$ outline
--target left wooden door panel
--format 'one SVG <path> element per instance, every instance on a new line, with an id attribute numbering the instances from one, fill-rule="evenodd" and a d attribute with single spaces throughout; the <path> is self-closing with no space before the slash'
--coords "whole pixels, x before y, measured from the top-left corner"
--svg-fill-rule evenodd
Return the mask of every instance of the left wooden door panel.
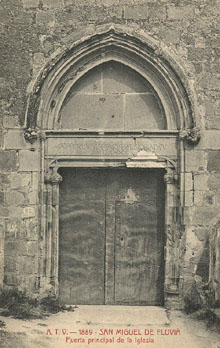
<path id="1" fill-rule="evenodd" d="M 79 170 L 75 169 L 70 171 L 66 170 L 65 179 L 61 185 L 60 190 L 60 223 L 59 262 L 60 302 L 68 304 L 104 304 L 104 270 L 105 248 L 105 189 L 102 183 L 102 177 L 96 172 L 88 170 Z"/>

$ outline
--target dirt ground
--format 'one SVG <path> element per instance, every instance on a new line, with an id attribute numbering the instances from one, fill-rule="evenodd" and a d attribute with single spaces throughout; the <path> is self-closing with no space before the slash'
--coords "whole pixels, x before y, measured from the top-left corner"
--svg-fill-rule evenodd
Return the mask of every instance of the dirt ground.
<path id="1" fill-rule="evenodd" d="M 105 347 L 112 348 L 118 347 L 135 348 L 139 347 L 142 348 L 146 347 L 159 348 L 163 347 L 170 348 L 220 348 L 220 333 L 208 330 L 205 323 L 195 320 L 179 311 L 168 311 L 159 307 L 128 307 L 106 306 L 81 306 L 73 312 L 62 312 L 43 319 L 33 320 L 28 321 L 17 319 L 0 317 L 5 322 L 6 326 L 0 329 L 0 348 L 65 348 L 69 347 L 84 348 L 101 348 Z"/>

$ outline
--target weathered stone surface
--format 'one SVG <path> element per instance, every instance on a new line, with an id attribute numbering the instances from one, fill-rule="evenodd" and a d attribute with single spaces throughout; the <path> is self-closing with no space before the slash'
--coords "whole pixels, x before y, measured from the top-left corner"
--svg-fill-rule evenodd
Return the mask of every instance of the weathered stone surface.
<path id="1" fill-rule="evenodd" d="M 118 0 L 96 0 L 95 3 L 99 6 L 105 6 L 109 7 L 112 6 L 116 6 L 122 1 Z"/>
<path id="2" fill-rule="evenodd" d="M 21 231 L 24 233 L 21 235 L 21 239 L 23 235 L 24 237 L 27 241 L 37 241 L 39 237 L 38 232 L 39 224 L 39 222 L 36 215 L 35 219 L 31 218 L 25 218 L 22 222 L 21 227 Z M 20 230 L 19 231 L 20 233 Z"/>
<path id="3" fill-rule="evenodd" d="M 0 149 L 2 149 L 4 144 L 4 132 L 0 130 Z"/>
<path id="4" fill-rule="evenodd" d="M 33 172 L 32 175 L 32 188 L 33 190 L 38 189 L 39 189 L 40 179 L 40 174 L 35 172 Z"/>
<path id="5" fill-rule="evenodd" d="M 192 173 L 185 173 L 185 191 L 189 191 L 193 190 L 193 180 Z"/>
<path id="6" fill-rule="evenodd" d="M 215 205 L 216 201 L 216 197 L 214 193 L 212 192 L 205 192 L 203 197 L 204 205 Z"/>
<path id="7" fill-rule="evenodd" d="M 32 274 L 37 273 L 38 268 L 37 257 L 31 256 L 20 256 L 18 259 L 18 272 L 21 274 Z"/>
<path id="8" fill-rule="evenodd" d="M 208 183 L 208 188 L 211 190 L 217 191 L 220 190 L 220 174 L 212 174 L 209 176 Z"/>
<path id="9" fill-rule="evenodd" d="M 3 204 L 0 204 L 0 217 L 8 217 L 9 213 L 9 211 L 8 207 Z"/>
<path id="10" fill-rule="evenodd" d="M 19 206 L 20 207 L 14 206 L 9 206 L 8 210 L 9 208 L 10 217 L 13 218 L 20 218 L 22 216 L 23 208 Z"/>
<path id="11" fill-rule="evenodd" d="M 19 127 L 19 117 L 17 116 L 12 116 L 4 115 L 3 120 L 3 125 L 6 129 L 8 128 Z"/>
<path id="12" fill-rule="evenodd" d="M 6 171 L 4 172 L 12 171 L 16 170 L 17 166 L 17 156 L 15 151 L 0 151 L 0 169 L 2 172 Z"/>
<path id="13" fill-rule="evenodd" d="M 39 194 L 37 190 L 35 190 L 30 192 L 29 191 L 28 198 L 28 202 L 31 204 L 36 204 L 38 202 Z"/>
<path id="14" fill-rule="evenodd" d="M 16 273 L 11 273 L 7 272 L 8 273 L 5 273 L 4 278 L 4 282 L 6 285 L 17 286 L 15 285 L 19 284 L 18 278 Z"/>
<path id="15" fill-rule="evenodd" d="M 192 228 L 188 228 L 186 234 L 186 251 L 185 262 L 191 262 L 193 265 L 194 263 L 193 270 L 194 273 L 194 266 L 195 268 L 196 270 L 195 263 L 196 265 L 195 258 L 202 254 L 202 252 L 204 243 L 200 241 L 199 241 Z M 189 268 L 188 271 L 189 273 Z"/>
<path id="16" fill-rule="evenodd" d="M 33 276 L 28 275 L 30 276 L 24 278 L 22 284 L 24 285 L 24 289 L 28 289 L 28 290 L 30 293 L 30 295 L 37 291 L 37 285 L 38 279 L 36 275 L 31 275 Z"/>
<path id="17" fill-rule="evenodd" d="M 169 6 L 167 11 L 168 17 L 169 19 L 178 21 L 180 20 L 189 19 L 194 16 L 195 12 L 195 10 L 193 6 L 187 5 L 189 6 Z"/>
<path id="18" fill-rule="evenodd" d="M 9 179 L 9 175 L 7 174 L 0 174 L 0 187 L 3 188 L 9 187 L 10 183 Z"/>
<path id="19" fill-rule="evenodd" d="M 213 129 L 220 130 L 220 117 L 216 116 L 214 117 L 209 117 L 209 118 L 207 117 L 205 121 L 206 123 L 206 128 L 209 129 Z"/>
<path id="20" fill-rule="evenodd" d="M 194 48 L 189 48 L 188 53 L 188 59 L 191 61 L 202 62 L 206 61 L 211 54 L 211 51 L 208 50 L 203 48 L 196 48 L 192 47 Z M 209 80 L 207 77 L 203 77 L 203 80 L 200 80 L 200 83 L 203 84 L 203 87 L 207 86 L 208 82 L 209 84 Z"/>
<path id="21" fill-rule="evenodd" d="M 19 153 L 19 171 L 39 171 L 40 161 L 40 155 L 39 151 L 20 150 Z"/>
<path id="22" fill-rule="evenodd" d="M 22 0 L 24 8 L 26 9 L 33 8 L 38 8 L 40 1 L 41 0 Z"/>
<path id="23" fill-rule="evenodd" d="M 214 193 L 212 192 L 196 191 L 194 194 L 194 202 L 196 206 L 208 206 L 215 205 L 216 201 L 216 198 Z"/>
<path id="24" fill-rule="evenodd" d="M 208 189 L 208 183 L 207 185 L 209 177 L 208 174 L 203 174 L 199 173 L 201 174 L 195 174 L 194 177 L 194 190 L 196 191 L 200 191 L 198 190 L 204 191 Z"/>
<path id="25" fill-rule="evenodd" d="M 45 56 L 44 53 L 35 53 L 33 57 L 33 73 L 36 74 L 42 69 L 46 62 Z"/>
<path id="26" fill-rule="evenodd" d="M 23 240 L 23 243 L 26 243 L 26 241 L 34 241 L 38 240 L 38 221 L 34 222 L 33 218 L 29 218 L 21 219 L 21 216 L 19 216 L 12 218 L 10 215 L 10 219 L 7 219 L 5 223 L 5 229 L 4 227 L 5 235 L 7 240 L 12 239 L 19 238 L 17 239 Z"/>
<path id="27" fill-rule="evenodd" d="M 5 199 L 4 191 L 0 191 L 0 204 L 4 203 L 4 197 Z"/>
<path id="28" fill-rule="evenodd" d="M 17 269 L 17 263 L 15 258 L 6 258 L 5 263 L 5 272 L 15 272 Z"/>
<path id="29" fill-rule="evenodd" d="M 26 244 L 23 240 L 15 239 L 13 240 L 5 240 L 5 255 L 6 259 L 19 255 L 26 255 L 27 251 L 26 250 Z"/>
<path id="30" fill-rule="evenodd" d="M 193 230 L 193 231 L 198 239 L 200 240 L 198 241 L 206 241 L 208 237 L 209 233 L 209 228 L 199 227 L 198 227 Z"/>
<path id="31" fill-rule="evenodd" d="M 38 243 L 35 241 L 30 241 L 28 242 L 27 243 L 27 255 L 36 256 L 38 253 Z"/>
<path id="32" fill-rule="evenodd" d="M 137 20 L 149 18 L 153 16 L 156 18 L 165 19 L 166 17 L 166 11 L 165 7 L 156 7 L 153 5 L 146 4 L 142 5 L 126 6 L 125 5 L 124 16 L 127 19 L 129 19 Z"/>
<path id="33" fill-rule="evenodd" d="M 205 152 L 201 151 L 188 151 L 190 150 L 186 151 L 186 157 L 185 155 L 186 161 L 186 170 L 187 172 L 194 171 L 202 171 L 206 169 L 206 157 Z"/>
<path id="34" fill-rule="evenodd" d="M 193 225 L 210 225 L 211 221 L 216 217 L 219 215 L 219 210 L 216 206 L 216 208 L 210 207 L 197 207 L 199 208 L 193 207 L 192 210 L 192 219 L 191 221 Z"/>
<path id="35" fill-rule="evenodd" d="M 26 188 L 30 185 L 31 181 L 31 173 L 21 173 L 13 172 L 9 175 L 10 181 L 10 188 L 14 189 L 15 188 L 26 187 Z"/>
<path id="36" fill-rule="evenodd" d="M 27 147 L 27 143 L 26 143 L 24 138 L 24 134 L 23 130 L 8 130 L 8 131 L 5 138 L 5 148 L 8 149 L 24 149 Z"/>
<path id="37" fill-rule="evenodd" d="M 23 192 L 15 190 L 10 190 L 12 191 L 7 191 L 6 194 L 6 203 L 9 205 L 22 205 L 24 204 L 26 200 L 25 201 L 25 196 Z"/>
<path id="38" fill-rule="evenodd" d="M 21 217 L 19 216 L 18 219 L 10 219 L 6 220 L 5 227 L 5 236 L 7 240 L 12 239 L 14 239 L 21 236 L 19 234 L 21 230 L 21 221 L 19 220 L 17 220 Z"/>
<path id="39" fill-rule="evenodd" d="M 36 18 L 37 24 L 42 25 L 49 25 L 49 23 L 55 23 L 55 14 L 52 12 L 39 11 L 40 12 L 37 12 Z"/>
<path id="40" fill-rule="evenodd" d="M 5 227 L 5 219 L 1 219 L 0 222 L 0 253 L 4 252 L 3 251 L 3 243 L 4 239 Z"/>
<path id="41" fill-rule="evenodd" d="M 43 7 L 48 8 L 62 8 L 64 4 L 64 1 L 62 0 L 43 0 Z"/>
<path id="42" fill-rule="evenodd" d="M 193 196 L 193 191 L 188 191 L 186 192 L 185 193 L 185 206 L 188 207 L 193 205 L 193 200 L 194 194 Z"/>
<path id="43" fill-rule="evenodd" d="M 208 152 L 208 161 L 207 168 L 210 172 L 214 171 L 219 172 L 220 170 L 220 150 L 218 151 L 212 151 Z"/>
<path id="44" fill-rule="evenodd" d="M 161 32 L 161 36 L 166 38 L 166 41 L 173 44 L 178 44 L 180 41 L 181 31 L 177 31 L 176 28 L 171 28 L 173 29 L 168 29 L 164 31 L 162 28 Z"/>
<path id="45" fill-rule="evenodd" d="M 36 215 L 36 208 L 31 206 L 23 208 L 22 214 L 22 218 L 28 218 L 35 217 Z"/>
<path id="46" fill-rule="evenodd" d="M 196 149 L 211 150 L 215 150 L 220 148 L 220 131 L 216 130 L 207 130 L 202 132 L 201 133 L 201 139 Z"/>

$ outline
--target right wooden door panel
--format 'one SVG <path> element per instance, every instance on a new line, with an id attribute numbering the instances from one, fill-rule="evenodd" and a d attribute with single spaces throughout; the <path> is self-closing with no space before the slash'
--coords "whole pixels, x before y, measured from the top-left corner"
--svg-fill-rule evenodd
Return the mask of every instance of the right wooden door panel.
<path id="1" fill-rule="evenodd" d="M 115 256 L 115 302 L 119 304 L 147 305 L 160 303 L 160 295 L 158 299 L 158 292 L 157 283 L 160 270 L 160 253 L 158 252 L 162 246 L 157 242 L 157 223 L 156 204 L 151 201 L 151 203 L 139 201 L 129 205 L 122 202 L 116 202 L 116 233 Z"/>
<path id="2" fill-rule="evenodd" d="M 114 225 L 114 231 L 112 231 L 111 225 L 106 225 L 106 236 L 115 233 L 114 260 L 114 303 L 128 305 L 163 305 L 164 263 L 163 257 L 164 247 L 164 187 L 162 173 L 152 170 L 132 169 L 130 170 L 121 170 L 109 172 L 108 187 L 106 194 L 106 206 L 114 204 L 114 209 L 111 220 Z"/>

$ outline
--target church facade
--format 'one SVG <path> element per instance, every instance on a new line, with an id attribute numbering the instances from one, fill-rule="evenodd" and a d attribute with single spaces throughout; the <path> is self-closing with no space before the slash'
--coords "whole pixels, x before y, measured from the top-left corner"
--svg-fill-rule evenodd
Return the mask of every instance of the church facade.
<path id="1" fill-rule="evenodd" d="M 43 0 L 25 0 L 18 2 L 3 2 L 3 33 L 2 49 L 4 62 L 2 85 L 1 161 L 0 279 L 1 287 L 6 289 L 15 287 L 36 297 L 55 295 L 65 304 L 156 305 L 172 308 L 183 308 L 186 301 L 201 303 L 216 303 L 220 298 L 220 260 L 219 228 L 220 182 L 220 160 L 218 10 L 217 2 L 186 1 L 182 4 L 166 1 L 154 2 L 109 0 L 80 2 Z"/>

